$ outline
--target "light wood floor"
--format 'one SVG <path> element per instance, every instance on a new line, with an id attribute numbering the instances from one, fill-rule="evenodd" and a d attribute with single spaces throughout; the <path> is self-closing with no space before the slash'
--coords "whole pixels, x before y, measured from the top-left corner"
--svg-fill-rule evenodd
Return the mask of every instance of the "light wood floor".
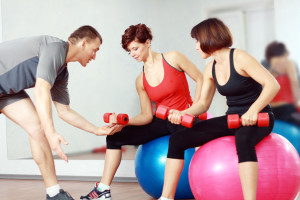
<path id="1" fill-rule="evenodd" d="M 0 179 L 0 200 L 45 200 L 45 189 L 42 180 L 30 180 L 6 179 Z M 111 186 L 113 200 L 156 200 L 144 192 L 137 182 L 114 182 Z M 60 181 L 61 187 L 72 195 L 75 200 L 79 199 L 81 195 L 86 195 L 94 186 L 95 182 L 87 181 Z M 300 196 L 298 196 L 297 200 L 300 200 Z"/>
<path id="2" fill-rule="evenodd" d="M 44 185 L 41 180 L 29 180 L 7 179 L 0 179 L 0 200 L 45 200 L 46 198 Z M 155 200 L 141 189 L 138 183 L 113 182 L 111 186 L 113 200 Z M 79 199 L 81 195 L 86 195 L 94 186 L 95 182 L 85 181 L 59 181 L 62 188 L 70 193 L 75 200 Z"/>

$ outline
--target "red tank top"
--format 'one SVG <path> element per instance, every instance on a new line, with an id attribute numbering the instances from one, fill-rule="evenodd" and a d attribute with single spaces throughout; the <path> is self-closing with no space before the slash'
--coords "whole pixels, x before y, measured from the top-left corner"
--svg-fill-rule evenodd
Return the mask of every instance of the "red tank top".
<path id="1" fill-rule="evenodd" d="M 277 94 L 273 99 L 271 102 L 285 102 L 289 103 L 294 104 L 294 99 L 291 84 L 288 76 L 286 75 L 279 75 L 281 76 L 277 76 L 276 79 L 281 87 Z"/>
<path id="2" fill-rule="evenodd" d="M 184 72 L 178 70 L 167 63 L 162 54 L 162 59 L 164 71 L 164 76 L 162 82 L 158 85 L 154 87 L 150 86 L 146 79 L 144 71 L 143 74 L 143 85 L 150 99 L 155 102 L 157 107 L 161 104 L 162 105 L 170 107 L 168 108 L 179 110 L 179 111 L 184 110 L 191 106 L 193 102 L 191 97 L 187 80 Z"/>

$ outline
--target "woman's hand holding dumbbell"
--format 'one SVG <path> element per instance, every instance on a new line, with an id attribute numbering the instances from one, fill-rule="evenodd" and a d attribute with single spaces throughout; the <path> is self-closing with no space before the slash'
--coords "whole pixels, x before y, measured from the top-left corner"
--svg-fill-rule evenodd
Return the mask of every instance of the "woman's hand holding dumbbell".
<path id="1" fill-rule="evenodd" d="M 185 115 L 180 112 L 181 111 L 171 109 L 169 112 L 168 119 L 171 123 L 176 124 L 181 124 L 182 118 L 182 117 Z M 192 122 L 194 121 L 193 119 Z"/>
<path id="2" fill-rule="evenodd" d="M 156 117 L 161 118 L 159 119 L 164 119 L 168 118 L 169 121 L 174 124 L 181 124 L 181 125 L 186 127 L 191 128 L 196 117 L 188 114 L 183 114 L 179 111 L 177 110 L 169 110 L 169 107 L 161 105 L 157 107 L 156 113 Z M 198 117 L 198 118 L 202 120 L 206 120 L 207 118 L 207 113 L 205 113 Z"/>
<path id="3" fill-rule="evenodd" d="M 243 126 L 252 126 L 256 124 L 257 124 L 258 127 L 265 127 L 269 126 L 269 117 L 268 113 L 260 113 L 252 115 L 245 113 L 240 119 L 238 114 L 231 114 L 227 116 L 227 118 L 228 128 L 232 129 L 233 128 L 238 128 L 242 125 Z"/>

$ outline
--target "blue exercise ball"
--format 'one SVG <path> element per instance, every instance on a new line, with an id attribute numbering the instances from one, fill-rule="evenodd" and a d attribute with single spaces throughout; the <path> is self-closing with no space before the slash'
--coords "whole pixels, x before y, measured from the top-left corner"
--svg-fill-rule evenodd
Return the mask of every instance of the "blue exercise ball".
<path id="1" fill-rule="evenodd" d="M 275 122 L 274 127 L 272 132 L 276 133 L 283 136 L 284 137 L 294 146 L 300 156 L 300 128 L 295 125 L 279 120 L 275 120 Z"/>
<path id="2" fill-rule="evenodd" d="M 170 136 L 165 136 L 156 139 L 147 143 L 143 145 L 140 145 L 137 151 L 135 159 L 135 173 L 138 181 L 143 190 L 152 197 L 157 198 L 161 197 L 163 187 L 165 166 L 166 162 Z M 175 199 L 192 199 L 194 198 L 190 188 L 188 177 L 188 171 L 190 162 L 195 152 L 194 148 L 185 150 L 185 161 L 183 170 L 179 180 L 175 196 Z"/>

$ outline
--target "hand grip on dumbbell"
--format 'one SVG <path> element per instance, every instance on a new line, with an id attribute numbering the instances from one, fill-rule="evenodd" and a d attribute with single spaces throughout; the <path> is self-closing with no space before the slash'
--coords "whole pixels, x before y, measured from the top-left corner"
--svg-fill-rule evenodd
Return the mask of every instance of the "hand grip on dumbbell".
<path id="1" fill-rule="evenodd" d="M 158 107 L 156 111 L 156 114 L 155 114 L 157 118 L 164 119 L 164 120 L 168 117 L 169 113 L 169 107 L 161 105 L 159 106 Z M 191 128 L 195 119 L 195 116 L 189 115 L 190 114 L 186 114 L 182 117 L 181 121 L 181 125 L 186 127 Z"/>
<path id="2" fill-rule="evenodd" d="M 242 119 L 241 118 L 240 119 L 238 114 L 231 114 L 227 116 L 227 118 L 228 128 L 231 129 L 235 128 L 239 128 L 242 123 Z M 258 113 L 257 124 L 258 127 L 265 127 L 269 126 L 269 117 L 268 113 Z"/>
<path id="3" fill-rule="evenodd" d="M 129 118 L 127 114 L 121 113 L 117 115 L 117 124 L 125 125 L 129 122 Z M 114 113 L 105 113 L 103 116 L 103 118 L 104 122 L 109 123 L 110 123 L 110 116 Z"/>

